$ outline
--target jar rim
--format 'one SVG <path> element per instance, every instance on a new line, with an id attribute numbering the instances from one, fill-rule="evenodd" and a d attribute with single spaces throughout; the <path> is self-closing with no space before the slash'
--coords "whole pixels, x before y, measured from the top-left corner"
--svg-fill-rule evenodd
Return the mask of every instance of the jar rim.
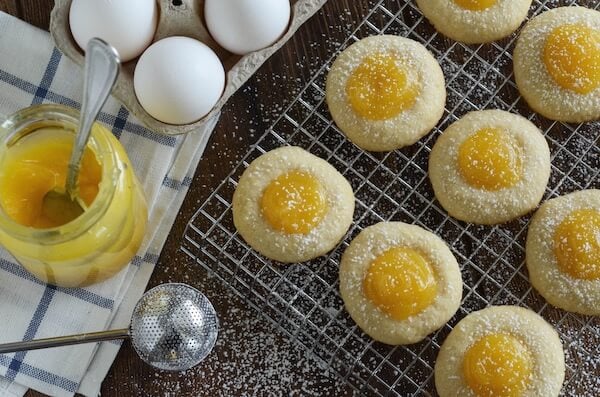
<path id="1" fill-rule="evenodd" d="M 80 236 L 92 228 L 108 209 L 116 190 L 116 182 L 123 171 L 111 142 L 103 132 L 111 133 L 98 123 L 94 122 L 88 143 L 89 147 L 95 155 L 102 168 L 102 176 L 99 186 L 98 193 L 91 204 L 80 216 L 65 224 L 51 228 L 40 229 L 18 223 L 8 216 L 0 204 L 0 228 L 11 231 L 11 235 L 23 241 L 34 242 L 44 245 L 60 244 Z M 40 104 L 21 109 L 6 118 L 0 125 L 0 161 L 3 152 L 10 149 L 7 145 L 43 128 L 57 126 L 73 133 L 73 138 L 78 130 L 79 120 L 79 111 L 68 106 L 56 104 Z"/>

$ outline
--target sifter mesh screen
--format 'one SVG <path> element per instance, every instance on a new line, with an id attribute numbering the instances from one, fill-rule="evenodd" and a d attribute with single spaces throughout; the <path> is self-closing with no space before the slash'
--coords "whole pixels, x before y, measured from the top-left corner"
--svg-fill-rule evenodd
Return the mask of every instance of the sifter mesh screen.
<path id="1" fill-rule="evenodd" d="M 132 344 L 141 359 L 152 366 L 163 370 L 176 371 L 186 370 L 202 361 L 211 351 L 216 341 L 218 330 L 218 321 L 214 308 L 208 299 L 196 289 L 184 284 L 171 283 L 157 286 L 146 292 L 134 307 L 130 328 L 130 333 Z"/>

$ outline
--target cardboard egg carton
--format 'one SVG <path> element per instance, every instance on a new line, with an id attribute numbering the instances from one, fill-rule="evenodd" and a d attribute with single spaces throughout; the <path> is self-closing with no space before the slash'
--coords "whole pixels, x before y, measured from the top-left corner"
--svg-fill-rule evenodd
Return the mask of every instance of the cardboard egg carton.
<path id="1" fill-rule="evenodd" d="M 226 85 L 221 98 L 210 112 L 200 120 L 190 124 L 178 125 L 167 124 L 155 119 L 146 112 L 137 100 L 134 90 L 133 77 L 137 58 L 122 65 L 121 72 L 112 93 L 133 115 L 150 129 L 163 134 L 174 135 L 190 132 L 199 129 L 219 114 L 222 107 L 226 102 L 258 69 L 273 53 L 285 44 L 301 25 L 320 9 L 327 0 L 291 0 L 292 8 L 290 23 L 287 31 L 279 40 L 270 47 L 242 56 L 230 53 L 218 45 L 211 37 L 205 25 L 203 16 L 204 0 L 157 0 L 159 11 L 158 25 L 153 42 L 169 36 L 186 36 L 198 39 L 213 49 L 223 63 L 226 73 Z M 71 34 L 69 23 L 69 11 L 72 0 L 56 0 L 51 16 L 50 31 L 55 44 L 66 56 L 82 67 L 84 63 L 83 51 L 79 48 Z"/>

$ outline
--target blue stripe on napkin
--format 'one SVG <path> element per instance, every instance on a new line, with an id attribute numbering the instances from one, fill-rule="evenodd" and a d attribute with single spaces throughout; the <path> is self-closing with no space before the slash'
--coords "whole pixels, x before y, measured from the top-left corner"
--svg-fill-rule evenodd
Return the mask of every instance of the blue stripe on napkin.
<path id="1" fill-rule="evenodd" d="M 16 353 L 8 365 L 8 369 L 5 375 L 6 379 L 13 381 L 20 372 L 24 373 L 59 387 L 64 388 L 71 392 L 76 392 L 78 385 L 77 383 L 24 363 L 24 359 L 28 352 L 22 351 Z M 32 316 L 26 331 L 23 337 L 24 341 L 34 339 L 37 332 L 48 310 L 50 304 L 58 288 L 52 285 L 45 285 L 45 289 L 38 305 Z M 46 97 L 56 74 L 62 55 L 56 48 L 54 48 L 43 75 L 40 83 L 36 90 L 32 101 L 32 105 L 42 103 Z M 21 84 L 20 79 L 13 79 L 19 83 L 18 88 L 22 87 L 31 88 L 27 85 Z M 29 275 L 23 274 L 20 272 L 10 272 L 19 275 L 24 275 L 26 279 L 33 278 Z M 5 265 L 8 261 L 2 261 Z M 6 362 L 1 363 L 6 366 Z M 84 295 L 80 293 L 77 295 Z"/>
<path id="2" fill-rule="evenodd" d="M 64 288 L 60 287 L 56 289 L 62 293 L 79 299 L 105 309 L 112 309 L 114 305 L 114 300 L 103 297 L 85 289 L 77 288 Z M 0 269 L 26 280 L 44 286 L 47 285 L 35 277 L 20 265 L 14 262 L 8 261 L 0 258 Z"/>
<path id="3" fill-rule="evenodd" d="M 45 99 L 53 80 L 59 65 L 62 55 L 58 49 L 54 48 L 52 52 L 50 60 L 47 65 L 45 72 L 33 98 L 32 105 L 41 104 Z"/>
<path id="4" fill-rule="evenodd" d="M 37 86 L 34 84 L 24 80 L 16 76 L 5 71 L 0 69 L 0 80 L 7 83 L 28 93 L 33 94 L 37 91 Z"/>
<path id="5" fill-rule="evenodd" d="M 159 256 L 148 252 L 148 253 L 145 254 L 143 258 L 137 255 L 133 258 L 131 262 L 134 266 L 139 267 L 144 263 L 155 264 L 158 262 Z"/>
<path id="6" fill-rule="evenodd" d="M 119 109 L 118 113 L 114 120 L 112 131 L 114 135 L 118 138 L 120 138 L 122 132 L 125 127 L 127 122 L 128 114 L 127 110 L 122 106 Z"/>
<path id="7" fill-rule="evenodd" d="M 187 176 L 181 181 L 174 178 L 172 178 L 167 175 L 164 179 L 162 183 L 162 185 L 171 189 L 176 190 L 181 190 L 182 187 L 190 187 L 193 180 L 191 177 L 187 177 Z"/>
<path id="8" fill-rule="evenodd" d="M 56 386 L 73 393 L 77 390 L 78 385 L 76 382 L 41 369 L 32 366 L 26 363 L 21 363 L 19 371 L 21 373 L 49 384 Z M 0 366 L 8 367 L 11 359 L 5 355 L 0 355 Z"/>
<path id="9" fill-rule="evenodd" d="M 22 340 L 32 340 L 35 336 L 52 300 L 56 291 L 56 287 L 51 285 L 47 285 L 38 305 L 35 311 L 24 336 Z M 5 377 L 10 380 L 14 380 L 28 351 L 21 351 L 16 353 L 12 361 L 10 362 L 8 370 Z"/>
<path id="10" fill-rule="evenodd" d="M 35 310 L 22 340 L 32 340 L 35 336 L 52 300 L 56 291 L 56 287 L 51 285 L 46 285 L 40 301 Z M 61 53 L 55 48 L 52 52 L 50 59 L 47 65 L 41 81 L 35 93 L 32 101 L 32 105 L 41 103 L 43 102 L 54 79 L 59 64 L 62 57 Z M 16 353 L 8 366 L 8 370 L 5 376 L 7 379 L 13 381 L 19 372 L 27 351 L 22 351 Z"/>
<path id="11" fill-rule="evenodd" d="M 61 58 L 59 51 L 57 59 L 52 56 L 41 84 L 38 86 L 19 77 L 0 69 L 0 80 L 27 93 L 34 95 L 33 104 L 39 104 L 45 101 L 69 106 L 76 109 L 80 109 L 81 105 L 79 102 L 54 92 L 50 89 L 51 83 L 47 81 L 48 77 L 45 74 L 55 73 Z M 175 147 L 177 143 L 177 137 L 156 133 L 138 124 L 128 121 L 129 113 L 124 107 L 119 112 L 117 117 L 101 111 L 97 119 L 107 124 L 118 128 L 112 132 L 119 138 L 123 130 L 148 139 L 165 146 L 171 147 Z"/>

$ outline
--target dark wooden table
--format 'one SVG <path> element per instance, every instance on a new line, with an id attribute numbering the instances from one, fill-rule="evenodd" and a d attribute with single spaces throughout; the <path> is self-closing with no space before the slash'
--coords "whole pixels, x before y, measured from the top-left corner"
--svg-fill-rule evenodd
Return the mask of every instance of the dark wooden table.
<path id="1" fill-rule="evenodd" d="M 299 347 L 291 342 L 243 301 L 184 254 L 180 249 L 186 224 L 202 203 L 235 166 L 239 157 L 259 134 L 265 131 L 308 80 L 335 51 L 339 44 L 366 14 L 374 0 L 329 0 L 322 10 L 303 26 L 287 44 L 271 58 L 228 102 L 200 163 L 187 197 L 179 213 L 148 287 L 167 282 L 185 282 L 200 288 L 215 305 L 220 319 L 220 335 L 214 350 L 204 362 L 186 373 L 176 374 L 156 371 L 140 361 L 129 343 L 124 343 L 102 387 L 101 396 L 350 396 L 353 392 L 336 375 L 323 368 Z M 43 29 L 48 29 L 49 17 L 53 2 L 45 0 L 0 0 L 0 9 Z M 27 397 L 42 395 L 29 391 Z M 399 0 L 388 0 L 399 5 Z M 596 376 L 600 377 L 596 366 Z"/>
<path id="2" fill-rule="evenodd" d="M 249 82 L 232 97 L 225 108 L 198 168 L 193 183 L 166 244 L 149 286 L 174 281 L 184 282 L 197 286 L 212 300 L 220 316 L 221 330 L 216 348 L 206 361 L 184 374 L 174 374 L 155 371 L 140 361 L 129 343 L 124 344 L 102 386 L 102 396 L 221 396 L 244 395 L 325 395 L 340 396 L 351 395 L 351 391 L 332 374 L 322 369 L 298 347 L 290 343 L 252 309 L 218 282 L 208 278 L 206 273 L 179 250 L 185 226 L 207 194 L 230 172 L 234 164 L 222 164 L 220 153 L 246 143 L 245 135 L 250 129 L 260 131 L 265 129 L 281 107 L 292 100 L 292 93 L 297 91 L 333 50 L 337 42 L 348 34 L 348 28 L 365 14 L 369 4 L 368 0 L 330 0 L 321 11 L 303 26 L 289 43 L 272 57 Z M 0 0 L 0 9 L 43 29 L 48 29 L 52 1 L 28 0 Z M 26 396 L 39 396 L 42 394 L 30 391 Z"/>

